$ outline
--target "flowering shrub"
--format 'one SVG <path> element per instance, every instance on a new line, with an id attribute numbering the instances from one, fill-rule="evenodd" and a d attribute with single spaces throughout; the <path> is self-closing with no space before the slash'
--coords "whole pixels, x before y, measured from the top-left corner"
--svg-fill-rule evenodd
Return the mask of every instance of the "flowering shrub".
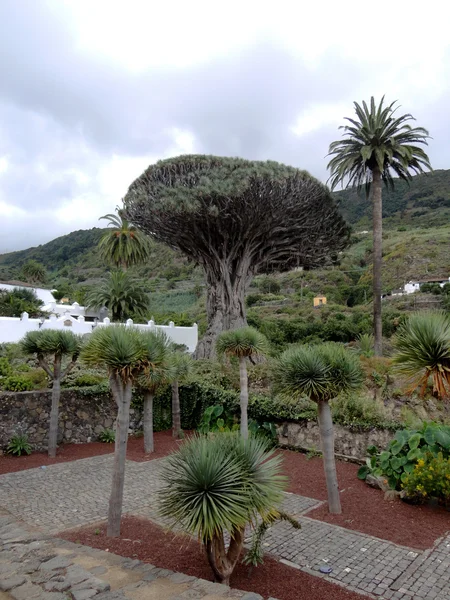
<path id="1" fill-rule="evenodd" d="M 414 502 L 421 503 L 425 502 L 432 497 L 436 498 L 444 504 L 450 505 L 450 459 L 443 456 L 442 452 L 439 452 L 436 457 L 429 453 L 423 458 L 418 460 L 412 472 L 403 480 L 403 487 L 406 497 Z"/>

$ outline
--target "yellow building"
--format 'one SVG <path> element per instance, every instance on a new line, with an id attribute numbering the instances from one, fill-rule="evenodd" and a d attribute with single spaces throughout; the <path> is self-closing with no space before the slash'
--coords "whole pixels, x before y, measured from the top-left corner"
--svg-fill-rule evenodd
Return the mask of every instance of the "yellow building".
<path id="1" fill-rule="evenodd" d="M 319 307 L 326 304 L 327 302 L 327 300 L 325 296 L 321 295 L 314 297 L 313 301 L 314 307 Z"/>

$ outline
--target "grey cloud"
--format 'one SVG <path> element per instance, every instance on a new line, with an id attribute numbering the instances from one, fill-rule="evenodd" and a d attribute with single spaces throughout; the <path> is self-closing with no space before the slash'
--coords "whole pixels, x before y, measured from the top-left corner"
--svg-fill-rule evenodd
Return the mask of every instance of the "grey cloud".
<path id="1" fill-rule="evenodd" d="M 66 171 L 76 169 L 94 178 L 100 162 L 116 154 L 120 156 L 160 155 L 172 146 L 171 128 L 189 129 L 194 135 L 200 152 L 263 159 L 272 159 L 298 166 L 325 180 L 328 143 L 339 135 L 337 130 L 326 126 L 299 138 L 290 130 L 298 114 L 316 103 L 345 102 L 351 115 L 353 98 L 359 99 L 360 89 L 369 89 L 374 72 L 358 62 L 352 63 L 333 52 L 329 53 L 313 71 L 272 40 L 263 40 L 241 51 L 185 69 L 155 69 L 143 74 L 134 74 L 109 62 L 77 51 L 69 23 L 65 22 L 63 8 L 50 10 L 44 3 L 3 0 L 0 4 L 0 22 L 7 24 L 0 40 L 1 69 L 0 86 L 0 154 L 7 154 L 13 167 L 0 177 L 0 195 L 12 204 L 34 211 L 34 207 L 55 208 L 62 198 L 74 198 L 81 189 L 76 177 Z M 437 167 L 447 167 L 450 153 L 445 134 L 449 118 L 444 95 L 427 112 L 427 125 L 434 138 L 429 151 Z M 39 163 L 55 174 L 54 181 L 43 175 L 38 168 Z M 0 221 L 0 239 L 6 239 L 5 224 Z M 31 231 L 27 244 L 39 238 Z M 96 225 L 97 215 L 93 215 L 92 225 Z M 6 247 L 2 240 L 0 251 Z"/>

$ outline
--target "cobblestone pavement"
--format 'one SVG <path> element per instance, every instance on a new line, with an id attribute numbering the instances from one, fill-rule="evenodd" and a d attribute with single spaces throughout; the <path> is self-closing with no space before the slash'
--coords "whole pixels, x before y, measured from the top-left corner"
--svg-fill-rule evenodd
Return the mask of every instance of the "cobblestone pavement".
<path id="1" fill-rule="evenodd" d="M 159 568 L 152 565 L 51 537 L 18 524 L 15 519 L 0 509 L 0 600 L 104 600 L 177 600 L 190 599 L 217 600 L 233 598 L 244 600 L 263 600 L 261 595 L 234 589 L 205 580 Z"/>
<path id="2" fill-rule="evenodd" d="M 265 549 L 290 565 L 313 574 L 326 577 L 350 589 L 382 599 L 407 600 L 414 598 L 429 600 L 450 600 L 450 535 L 430 550 L 422 552 L 363 534 L 308 518 L 303 515 L 320 501 L 287 493 L 283 508 L 298 518 L 302 526 L 301 530 L 294 530 L 288 523 L 279 523 L 270 530 L 265 539 Z M 112 454 L 48 467 L 44 469 L 33 469 L 0 476 L 0 506 L 6 507 L 13 515 L 29 524 L 38 526 L 43 532 L 52 533 L 105 519 L 111 482 Z M 164 459 L 140 463 L 127 461 L 124 501 L 124 511 L 148 518 L 161 523 L 157 513 L 156 492 L 161 486 L 160 472 L 164 467 Z M 333 569 L 329 575 L 319 575 L 319 568 L 326 565 Z"/>

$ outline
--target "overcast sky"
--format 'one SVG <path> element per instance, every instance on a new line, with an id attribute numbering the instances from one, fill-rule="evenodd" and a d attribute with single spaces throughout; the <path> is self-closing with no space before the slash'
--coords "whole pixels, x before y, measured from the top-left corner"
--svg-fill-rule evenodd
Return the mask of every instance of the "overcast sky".
<path id="1" fill-rule="evenodd" d="M 0 253 L 40 244 L 74 230 L 99 225 L 98 217 L 115 209 L 132 181 L 155 160 L 184 153 L 206 153 L 275 160 L 306 169 L 325 182 L 328 144 L 341 135 L 337 129 L 345 116 L 352 116 L 352 102 L 384 94 L 389 101 L 399 99 L 403 112 L 411 112 L 431 134 L 429 153 L 434 168 L 450 168 L 450 67 L 449 4 L 435 0 L 416 4 L 400 0 L 370 4 L 347 0 L 317 2 L 246 0 L 219 2 L 193 0 L 0 0 Z"/>

